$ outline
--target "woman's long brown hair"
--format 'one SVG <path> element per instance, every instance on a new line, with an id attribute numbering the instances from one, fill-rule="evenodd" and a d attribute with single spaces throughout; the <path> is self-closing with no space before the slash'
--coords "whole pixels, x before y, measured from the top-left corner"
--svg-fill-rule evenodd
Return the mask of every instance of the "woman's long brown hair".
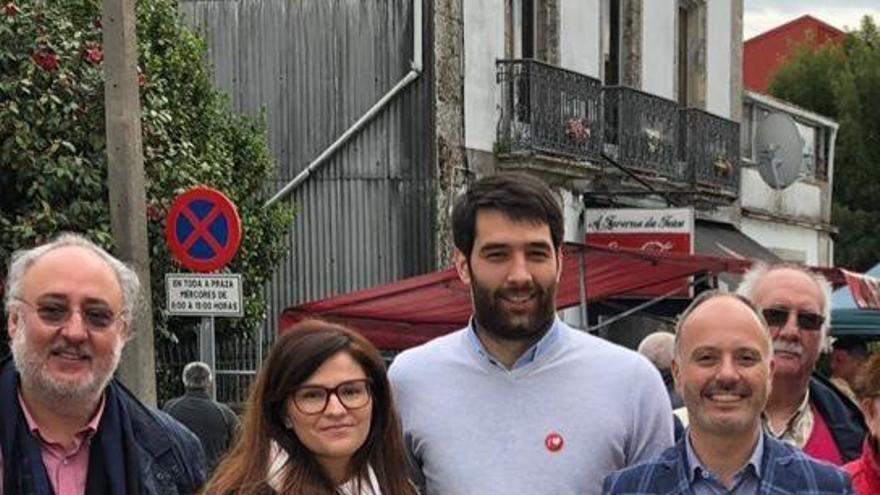
<path id="1" fill-rule="evenodd" d="M 415 490 L 407 478 L 401 429 L 383 362 L 376 348 L 359 334 L 339 325 L 318 320 L 306 320 L 294 326 L 278 339 L 269 354 L 252 388 L 242 428 L 234 446 L 217 468 L 203 493 L 211 495 L 254 495 L 272 493 L 267 477 L 271 461 L 271 440 L 275 441 L 289 456 L 281 477 L 283 487 L 279 492 L 312 495 L 337 494 L 336 487 L 312 454 L 285 424 L 286 406 L 293 390 L 308 379 L 325 361 L 340 352 L 345 352 L 358 362 L 371 382 L 373 406 L 370 431 L 365 442 L 352 456 L 350 467 L 352 478 L 368 482 L 368 465 L 373 468 L 383 495 L 415 495 Z"/>

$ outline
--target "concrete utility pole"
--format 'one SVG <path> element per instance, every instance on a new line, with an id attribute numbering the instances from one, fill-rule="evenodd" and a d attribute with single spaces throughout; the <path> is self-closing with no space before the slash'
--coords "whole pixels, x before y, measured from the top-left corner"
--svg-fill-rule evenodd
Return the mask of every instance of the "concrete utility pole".
<path id="1" fill-rule="evenodd" d="M 143 402 L 156 405 L 156 387 L 148 244 L 145 209 L 146 197 L 142 149 L 137 62 L 135 0 L 104 0 L 102 14 L 105 87 L 105 113 L 108 163 L 108 183 L 112 229 L 119 257 L 134 267 L 142 282 L 141 298 L 144 303 L 133 316 L 130 329 L 134 338 L 126 346 L 120 365 L 120 378 Z"/>

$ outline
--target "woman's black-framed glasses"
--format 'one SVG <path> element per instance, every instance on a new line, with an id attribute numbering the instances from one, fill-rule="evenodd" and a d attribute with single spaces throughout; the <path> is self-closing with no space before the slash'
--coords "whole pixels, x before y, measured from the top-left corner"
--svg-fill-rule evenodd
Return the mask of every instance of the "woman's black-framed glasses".
<path id="1" fill-rule="evenodd" d="M 69 323 L 73 313 L 78 312 L 84 325 L 88 330 L 96 332 L 104 332 L 110 329 L 123 314 L 123 312 L 116 313 L 108 307 L 102 304 L 85 304 L 79 308 L 72 308 L 67 302 L 57 301 L 41 301 L 33 303 L 20 298 L 14 299 L 34 311 L 42 323 L 50 327 L 59 328 L 63 327 Z"/>
<path id="2" fill-rule="evenodd" d="M 308 415 L 314 415 L 323 413 L 328 405 L 330 396 L 335 395 L 341 404 L 348 410 L 360 409 L 369 404 L 372 398 L 370 381 L 366 379 L 359 379 L 339 383 L 335 388 L 330 388 L 314 385 L 301 386 L 293 391 L 293 405 L 302 413 Z"/>
<path id="3" fill-rule="evenodd" d="M 782 307 L 772 307 L 761 310 L 767 324 L 771 327 L 784 327 L 788 320 L 791 312 L 795 312 L 797 324 L 798 328 L 809 331 L 816 331 L 820 330 L 825 319 L 823 315 L 808 311 L 799 311 L 792 308 Z"/>

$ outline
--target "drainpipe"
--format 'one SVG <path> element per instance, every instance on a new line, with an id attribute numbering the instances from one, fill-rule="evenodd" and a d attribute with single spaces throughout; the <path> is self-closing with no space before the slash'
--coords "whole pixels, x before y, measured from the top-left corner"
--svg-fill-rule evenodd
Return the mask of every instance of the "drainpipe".
<path id="1" fill-rule="evenodd" d="M 827 184 L 828 190 L 827 194 L 828 206 L 828 224 L 832 222 L 831 212 L 833 207 L 832 201 L 833 195 L 833 178 L 835 171 L 835 155 L 836 141 L 840 125 L 836 123 L 831 129 L 831 134 L 828 145 L 828 153 L 826 158 L 827 162 Z M 834 254 L 835 246 L 833 241 L 828 241 L 828 266 L 834 266 Z"/>
<path id="2" fill-rule="evenodd" d="M 264 207 L 268 207 L 286 197 L 292 192 L 341 148 L 345 144 L 381 112 L 395 97 L 420 76 L 423 66 L 422 55 L 422 0 L 413 0 L 413 58 L 410 72 L 378 101 L 362 116 L 303 170 L 265 203 Z"/>

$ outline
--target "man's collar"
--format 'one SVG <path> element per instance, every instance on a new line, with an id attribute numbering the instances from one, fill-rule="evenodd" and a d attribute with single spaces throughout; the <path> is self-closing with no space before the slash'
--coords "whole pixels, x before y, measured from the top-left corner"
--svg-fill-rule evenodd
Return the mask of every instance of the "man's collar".
<path id="1" fill-rule="evenodd" d="M 105 406 L 106 398 L 102 393 L 98 406 L 90 419 L 86 425 L 75 433 L 75 437 L 81 440 L 93 436 L 97 430 L 101 420 Z M 38 438 L 47 443 L 55 443 L 53 439 L 48 439 L 40 432 L 41 426 L 32 415 L 19 389 L 18 396 L 20 406 L 30 431 L 36 434 Z"/>
<path id="2" fill-rule="evenodd" d="M 800 448 L 802 448 L 813 428 L 813 423 L 812 412 L 810 408 L 810 392 L 808 387 L 805 392 L 803 400 L 794 413 L 787 421 L 783 430 L 778 432 L 773 429 L 772 424 L 768 417 L 765 414 L 762 419 L 770 433 L 775 437 L 779 439 L 786 439 L 794 442 Z"/>
<path id="3" fill-rule="evenodd" d="M 715 475 L 712 471 L 708 469 L 702 464 L 693 448 L 691 440 L 691 432 L 689 428 L 684 440 L 688 470 L 688 480 L 692 484 L 698 476 L 705 472 Z M 763 432 L 759 430 L 758 440 L 754 449 L 747 463 L 736 473 L 735 478 L 740 478 L 748 469 L 752 469 L 755 476 L 760 478 L 763 459 L 764 447 L 764 441 Z"/>
<path id="4" fill-rule="evenodd" d="M 508 371 L 512 371 L 529 364 L 545 354 L 552 348 L 554 343 L 560 338 L 561 332 L 561 323 L 558 316 L 554 316 L 554 320 L 547 332 L 534 344 L 523 353 Z M 469 323 L 467 331 L 467 335 L 473 349 L 480 357 L 495 366 L 507 370 L 506 366 L 490 354 L 480 339 L 477 333 L 475 319 L 472 317 Z"/>
<path id="5" fill-rule="evenodd" d="M 185 388 L 185 395 L 190 397 L 194 397 L 207 399 L 211 397 L 208 390 L 200 388 Z"/>

